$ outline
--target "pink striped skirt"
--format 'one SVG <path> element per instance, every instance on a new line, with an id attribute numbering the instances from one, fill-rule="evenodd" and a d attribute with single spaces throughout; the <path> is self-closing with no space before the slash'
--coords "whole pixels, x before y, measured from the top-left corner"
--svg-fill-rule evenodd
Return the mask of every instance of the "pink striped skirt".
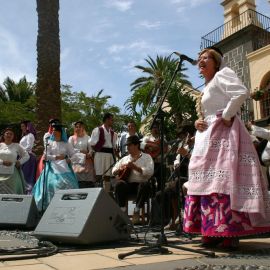
<path id="1" fill-rule="evenodd" d="M 252 227 L 248 213 L 236 211 L 232 210 L 230 206 L 230 196 L 224 194 L 212 193 L 214 194 L 201 196 L 197 195 L 188 195 L 186 198 L 184 214 L 183 229 L 186 233 L 202 234 L 203 236 L 216 237 L 237 237 L 262 233 L 270 232 L 270 227 Z"/>

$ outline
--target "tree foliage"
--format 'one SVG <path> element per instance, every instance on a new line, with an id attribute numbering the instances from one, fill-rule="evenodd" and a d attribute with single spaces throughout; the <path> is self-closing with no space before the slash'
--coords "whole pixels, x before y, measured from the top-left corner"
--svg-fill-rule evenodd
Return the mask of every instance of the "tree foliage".
<path id="1" fill-rule="evenodd" d="M 75 121 L 82 120 L 85 124 L 89 134 L 92 130 L 92 129 L 102 124 L 102 120 L 104 113 L 109 112 L 115 115 L 115 122 L 114 129 L 120 131 L 128 116 L 120 114 L 120 108 L 114 105 L 109 105 L 109 99 L 112 97 L 108 95 L 103 95 L 103 90 L 98 91 L 98 93 L 89 97 L 83 92 L 73 92 L 71 86 L 67 85 L 62 85 L 62 112 L 63 122 L 68 128 L 71 133 L 72 131 L 72 125 Z"/>
<path id="2" fill-rule="evenodd" d="M 79 92 L 73 91 L 71 86 L 62 84 L 61 91 L 62 122 L 68 129 L 69 133 L 73 133 L 73 123 L 76 121 L 81 120 L 85 122 L 88 133 L 91 133 L 93 128 L 102 124 L 102 117 L 105 112 L 109 112 L 115 115 L 115 130 L 120 131 L 129 117 L 120 113 L 120 108 L 109 103 L 111 96 L 107 95 L 103 95 L 103 90 L 98 91 L 98 93 L 89 97 L 85 92 L 81 91 Z M 36 107 L 35 84 L 27 81 L 25 77 L 16 82 L 9 78 L 5 79 L 1 88 L 0 86 L 0 129 L 2 129 L 6 126 L 12 124 L 18 126 L 21 120 L 29 120 L 36 124 Z"/>
<path id="3" fill-rule="evenodd" d="M 0 86 L 0 123 L 1 127 L 10 124 L 15 123 L 19 123 L 21 120 L 28 119 L 35 122 L 35 108 L 36 102 L 34 94 L 35 92 L 35 84 L 27 81 L 26 77 L 22 78 L 17 82 L 8 77 L 4 80 L 3 85 L 4 86 Z"/>
<path id="4" fill-rule="evenodd" d="M 26 77 L 25 76 L 22 78 L 17 82 L 8 77 L 4 80 L 3 85 L 4 86 L 0 86 L 0 100 L 5 103 L 9 101 L 18 102 L 22 104 L 27 102 L 27 101 L 35 92 L 35 84 L 32 83 L 27 81 Z"/>

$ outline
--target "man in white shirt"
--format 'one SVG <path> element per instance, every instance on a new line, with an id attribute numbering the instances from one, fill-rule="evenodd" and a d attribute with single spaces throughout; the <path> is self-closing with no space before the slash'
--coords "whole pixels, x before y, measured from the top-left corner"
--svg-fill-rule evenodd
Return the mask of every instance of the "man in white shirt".
<path id="1" fill-rule="evenodd" d="M 126 142 L 128 137 L 135 135 L 137 135 L 136 130 L 136 125 L 134 120 L 129 120 L 129 122 L 127 124 L 127 132 L 122 133 L 119 139 L 118 144 L 119 149 L 120 153 L 120 157 L 124 157 L 127 153 L 128 154 Z"/>
<path id="2" fill-rule="evenodd" d="M 95 152 L 94 157 L 94 164 L 96 175 L 97 180 L 104 188 L 106 192 L 110 192 L 111 186 L 110 180 L 111 174 L 111 166 L 113 165 L 115 157 L 114 155 L 115 153 L 117 139 L 117 135 L 112 129 L 114 118 L 111 113 L 105 113 L 103 119 L 103 125 L 95 128 L 92 132 L 90 140 L 90 144 L 92 148 L 93 148 Z"/>
<path id="3" fill-rule="evenodd" d="M 134 211 L 133 219 L 133 223 L 137 223 L 139 216 L 139 210 L 143 207 L 145 202 L 149 197 L 151 187 L 148 180 L 154 173 L 154 164 L 152 159 L 150 155 L 145 153 L 141 152 L 140 147 L 140 139 L 135 135 L 128 137 L 126 144 L 129 154 L 116 163 L 112 170 L 113 175 L 117 176 L 117 181 L 115 187 L 115 197 L 118 204 L 123 211 L 127 210 L 126 208 L 128 196 L 136 194 L 136 205 Z M 126 179 L 121 179 L 123 175 L 123 171 L 127 171 L 128 170 L 129 172 Z"/>

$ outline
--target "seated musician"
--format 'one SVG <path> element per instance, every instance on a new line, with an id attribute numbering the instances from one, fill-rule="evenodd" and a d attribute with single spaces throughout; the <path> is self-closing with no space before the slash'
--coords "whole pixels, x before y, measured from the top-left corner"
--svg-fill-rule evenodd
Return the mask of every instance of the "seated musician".
<path id="1" fill-rule="evenodd" d="M 194 133 L 193 127 L 187 126 L 183 126 L 181 130 L 178 133 L 178 137 L 182 139 L 178 146 L 176 153 L 178 153 L 174 162 L 174 171 L 170 177 L 172 180 L 168 181 L 165 188 L 164 193 L 164 205 L 163 203 L 164 211 L 164 224 L 169 223 L 164 229 L 171 229 L 169 230 L 182 229 L 176 224 L 176 220 L 179 216 L 179 221 L 180 227 L 182 222 L 181 211 L 184 207 L 185 197 L 184 183 L 188 180 L 188 167 L 189 161 L 193 147 L 194 143 L 194 137 L 191 137 Z M 155 199 L 159 206 L 161 203 L 161 194 L 159 191 L 156 195 Z"/>
<path id="2" fill-rule="evenodd" d="M 160 142 L 161 144 L 160 135 L 159 125 L 157 122 L 152 125 L 151 130 L 151 134 L 144 137 L 143 138 L 141 145 L 141 149 L 146 153 L 150 154 L 154 161 L 154 177 L 156 178 L 157 182 L 157 191 L 161 190 L 161 157 L 160 152 L 161 154 Z M 164 153 L 166 153 L 168 149 L 167 144 L 166 146 L 166 142 L 164 139 Z M 163 172 L 167 171 L 166 170 L 166 166 L 162 164 L 163 168 Z"/>
<path id="3" fill-rule="evenodd" d="M 117 176 L 117 181 L 115 187 L 115 196 L 116 200 L 122 211 L 127 211 L 126 207 L 128 198 L 131 195 L 136 195 L 136 205 L 134 210 L 133 219 L 133 224 L 138 223 L 139 219 L 139 212 L 148 198 L 150 193 L 150 185 L 148 179 L 153 175 L 154 169 L 154 164 L 152 159 L 150 155 L 145 153 L 141 152 L 140 147 L 140 141 L 138 136 L 134 135 L 127 138 L 127 142 L 126 143 L 128 151 L 128 155 L 124 157 L 116 163 L 112 170 L 113 175 Z"/>

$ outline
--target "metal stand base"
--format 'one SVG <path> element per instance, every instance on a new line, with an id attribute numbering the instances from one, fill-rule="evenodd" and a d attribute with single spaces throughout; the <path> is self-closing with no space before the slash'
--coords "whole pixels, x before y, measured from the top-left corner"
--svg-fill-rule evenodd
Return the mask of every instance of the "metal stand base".
<path id="1" fill-rule="evenodd" d="M 159 235 L 159 239 L 158 239 L 156 244 L 155 244 L 140 248 L 130 252 L 118 254 L 118 258 L 121 259 L 121 260 L 128 256 L 135 254 L 162 254 L 160 255 L 167 254 L 172 254 L 172 252 L 168 250 L 168 248 L 172 248 L 187 251 L 204 255 L 208 257 L 214 258 L 215 257 L 215 253 L 214 252 L 199 250 L 194 250 L 194 249 L 176 245 L 167 242 L 166 236 L 164 235 Z"/>

